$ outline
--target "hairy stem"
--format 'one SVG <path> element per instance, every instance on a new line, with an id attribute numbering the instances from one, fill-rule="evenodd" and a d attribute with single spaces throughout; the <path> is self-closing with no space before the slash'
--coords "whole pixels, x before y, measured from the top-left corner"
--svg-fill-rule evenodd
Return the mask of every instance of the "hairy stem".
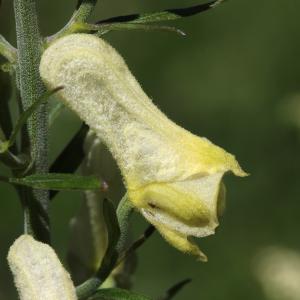
<path id="1" fill-rule="evenodd" d="M 18 75 L 20 91 L 22 100 L 23 110 L 25 110 L 37 100 L 45 91 L 44 87 L 39 75 L 39 66 L 42 49 L 35 0 L 14 0 L 14 4 L 16 23 L 18 54 Z M 47 110 L 46 105 L 42 105 L 28 120 L 28 132 L 31 149 L 31 156 L 34 161 L 34 171 L 38 173 L 46 173 L 48 170 L 48 147 L 47 116 Z M 32 193 L 23 193 L 26 199 L 22 199 L 24 205 L 25 215 L 25 219 L 30 219 L 32 228 L 28 230 L 28 222 L 25 222 L 25 231 L 29 233 L 33 231 L 37 239 L 46 242 L 50 241 L 49 232 L 48 209 L 49 199 L 48 192 L 39 190 Z M 39 209 L 37 210 L 29 204 L 34 202 L 39 204 Z M 35 201 L 31 201 L 28 197 L 33 197 Z"/>
<path id="2" fill-rule="evenodd" d="M 80 0 L 78 4 L 77 9 L 72 18 L 74 20 L 72 21 L 81 22 L 85 22 L 91 14 L 92 13 L 97 2 L 97 0 Z"/>
<path id="3" fill-rule="evenodd" d="M 119 241 L 117 245 L 117 251 L 119 255 L 122 253 L 125 248 L 128 236 L 129 228 L 129 223 L 130 217 L 134 210 L 134 208 L 128 197 L 126 193 L 123 198 L 121 200 L 118 206 L 117 211 L 117 216 L 120 228 L 120 236 Z"/>
<path id="4" fill-rule="evenodd" d="M 51 36 L 47 39 L 47 43 L 49 43 L 59 38 L 69 34 L 74 33 L 81 29 L 75 25 L 78 23 L 82 23 L 86 22 L 89 17 L 92 13 L 97 3 L 97 0 L 80 0 L 82 1 L 78 1 L 77 7 L 71 18 L 67 24 L 58 32 L 52 36 Z"/>

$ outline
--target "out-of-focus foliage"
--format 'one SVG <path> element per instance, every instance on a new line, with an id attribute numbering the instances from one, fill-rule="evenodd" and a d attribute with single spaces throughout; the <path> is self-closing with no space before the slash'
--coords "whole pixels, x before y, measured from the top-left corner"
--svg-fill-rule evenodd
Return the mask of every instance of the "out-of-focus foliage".
<path id="1" fill-rule="evenodd" d="M 299 18 L 300 2 L 296 0 L 285 1 L 279 0 L 231 0 L 218 8 L 195 17 L 173 23 L 188 34 L 185 38 L 169 33 L 115 32 L 105 36 L 120 52 L 147 93 L 162 110 L 175 121 L 196 134 L 205 136 L 237 156 L 239 161 L 252 175 L 242 181 L 229 175 L 225 179 L 228 192 L 226 211 L 216 235 L 199 241 L 210 261 L 206 264 L 196 263 L 194 259 L 183 255 L 170 247 L 156 234 L 138 251 L 141 257 L 134 280 L 134 290 L 153 296 L 159 295 L 175 282 L 187 277 L 194 279 L 175 299 L 227 299 L 260 300 L 266 297 L 253 271 L 253 264 L 261 248 L 270 245 L 286 246 L 300 252 L 300 242 L 298 231 L 300 223 L 299 181 L 300 155 L 300 145 L 299 126 L 287 120 L 289 100 L 300 92 L 300 45 Z M 5 258 L 12 241 L 22 233 L 21 209 L 12 188 L 0 183 L 0 194 L 1 225 L 0 230 L 0 299 L 13 299 L 16 295 Z M 78 211 L 81 195 L 77 192 L 62 192 L 52 201 L 53 243 L 61 258 L 65 258 L 69 235 L 68 221 Z M 172 0 L 140 1 L 136 0 L 120 1 L 102 0 L 99 4 L 94 20 L 135 12 L 147 12 L 165 8 L 196 4 L 192 1 Z M 72 12 L 76 1 L 39 1 L 40 17 L 44 34 L 52 34 L 64 24 Z M 56 120 L 51 132 L 51 155 L 52 161 L 79 126 L 78 119 L 64 109 L 63 115 Z M 15 41 L 12 8 L 12 1 L 4 0 L 0 12 L 0 30 L 11 42 Z M 142 219 L 137 216 L 133 226 L 134 234 L 139 235 L 145 226 Z M 6 170 L 1 164 L 0 175 L 5 174 Z"/>

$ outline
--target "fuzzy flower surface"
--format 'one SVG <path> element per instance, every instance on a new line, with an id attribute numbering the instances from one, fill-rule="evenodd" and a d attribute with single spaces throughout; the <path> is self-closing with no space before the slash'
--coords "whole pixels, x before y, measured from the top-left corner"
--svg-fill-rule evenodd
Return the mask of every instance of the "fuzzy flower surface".
<path id="1" fill-rule="evenodd" d="M 95 131 L 94 132 L 105 142 L 117 162 L 123 176 L 130 200 L 149 222 L 153 224 L 165 239 L 178 250 L 195 255 L 202 260 L 206 260 L 206 256 L 188 238 L 189 236 L 202 237 L 213 234 L 218 224 L 218 208 L 223 191 L 221 181 L 225 172 L 231 171 L 238 176 L 245 176 L 234 156 L 228 153 L 205 138 L 198 137 L 174 123 L 153 104 L 129 70 L 123 59 L 114 48 L 100 38 L 86 34 L 74 34 L 62 38 L 51 45 L 43 54 L 40 67 L 41 77 L 49 89 L 59 86 L 65 86 L 58 94 L 61 100 Z"/>
<path id="2" fill-rule="evenodd" d="M 10 248 L 8 255 L 8 260 L 10 268 L 13 274 L 15 283 L 21 300 L 56 300 L 60 299 L 69 300 L 76 300 L 77 298 L 75 288 L 69 274 L 67 272 L 62 265 L 53 249 L 49 246 L 35 240 L 30 235 L 22 235 L 16 240 Z"/>

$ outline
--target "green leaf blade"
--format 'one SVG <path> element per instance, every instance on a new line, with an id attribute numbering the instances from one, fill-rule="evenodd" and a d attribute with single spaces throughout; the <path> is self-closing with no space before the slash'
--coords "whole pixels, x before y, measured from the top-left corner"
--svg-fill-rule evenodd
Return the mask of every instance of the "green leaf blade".
<path id="1" fill-rule="evenodd" d="M 175 27 L 169 26 L 154 25 L 150 25 L 139 23 L 111 23 L 113 24 L 98 25 L 98 33 L 100 36 L 108 32 L 112 31 L 131 30 L 152 31 L 161 31 L 172 32 L 182 36 L 186 35 L 183 31 Z"/>
<path id="2" fill-rule="evenodd" d="M 56 190 L 88 190 L 103 189 L 103 184 L 98 177 L 94 176 L 82 176 L 71 174 L 47 173 L 49 174 L 36 174 L 21 178 L 10 178 L 10 183 L 31 187 L 35 189 Z"/>
<path id="3" fill-rule="evenodd" d="M 23 112 L 20 116 L 13 130 L 9 139 L 9 146 L 11 146 L 15 143 L 17 136 L 18 132 L 20 131 L 22 127 L 27 121 L 34 112 L 39 108 L 41 104 L 45 103 L 52 95 L 64 88 L 62 87 L 58 87 L 54 89 L 45 93 Z"/>
<path id="4" fill-rule="evenodd" d="M 122 289 L 116 288 L 111 288 L 109 289 L 102 289 L 98 291 L 97 292 L 93 297 L 89 298 L 89 300 L 153 300 L 150 298 L 137 293 Z"/>
<path id="5" fill-rule="evenodd" d="M 83 123 L 78 131 L 64 149 L 59 155 L 51 166 L 50 169 L 50 173 L 72 173 L 76 171 L 82 162 L 84 157 L 84 149 L 83 151 L 84 140 L 88 131 L 88 126 Z M 52 190 L 50 194 L 50 199 L 54 198 L 58 191 L 59 190 Z"/>
<path id="6" fill-rule="evenodd" d="M 186 17 L 188 17 L 199 14 L 210 9 L 214 8 L 226 0 L 215 0 L 206 3 L 184 8 L 169 9 L 159 12 L 139 14 L 134 14 L 115 17 L 104 20 L 97 22 L 97 24 L 116 23 L 137 23 L 141 24 L 158 22 L 167 21 L 171 21 Z"/>
<path id="7" fill-rule="evenodd" d="M 192 281 L 192 280 L 188 278 L 189 279 L 185 279 L 175 284 L 170 288 L 167 291 L 165 296 L 160 299 L 163 300 L 172 300 L 184 287 Z"/>

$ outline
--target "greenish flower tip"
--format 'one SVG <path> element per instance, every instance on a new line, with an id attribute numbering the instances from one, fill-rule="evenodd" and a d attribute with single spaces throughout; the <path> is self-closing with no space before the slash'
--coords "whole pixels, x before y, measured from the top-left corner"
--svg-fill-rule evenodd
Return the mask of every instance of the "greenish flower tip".
<path id="1" fill-rule="evenodd" d="M 234 156 L 204 138 L 198 137 L 177 125 L 166 117 L 152 102 L 144 92 L 117 51 L 100 38 L 86 34 L 72 34 L 56 41 L 44 52 L 40 66 L 41 77 L 49 89 L 62 85 L 65 89 L 58 92 L 60 99 L 86 122 L 97 135 L 108 147 L 116 160 L 124 178 L 130 201 L 170 244 L 182 251 L 196 256 L 205 262 L 206 257 L 189 237 L 203 237 L 213 234 L 218 224 L 218 214 L 224 206 L 224 190 L 222 182 L 223 175 L 230 170 L 237 176 L 246 176 Z"/>

